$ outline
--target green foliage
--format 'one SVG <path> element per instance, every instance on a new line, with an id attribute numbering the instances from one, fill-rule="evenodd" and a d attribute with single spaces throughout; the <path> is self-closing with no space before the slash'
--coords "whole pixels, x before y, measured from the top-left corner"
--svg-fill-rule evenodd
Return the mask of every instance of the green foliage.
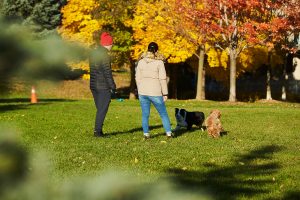
<path id="1" fill-rule="evenodd" d="M 33 9 L 35 2 L 34 0 L 3 0 L 3 4 L 1 10 L 1 14 L 3 14 L 7 19 L 12 20 L 24 20 L 29 17 Z"/>
<path id="2" fill-rule="evenodd" d="M 11 22 L 17 22 L 25 25 L 26 26 L 31 28 L 34 32 L 39 33 L 35 36 L 39 37 L 43 37 L 46 35 L 52 34 L 56 32 L 55 30 L 61 23 L 61 16 L 60 9 L 66 2 L 66 0 L 58 0 L 60 1 L 52 0 L 4 0 L 2 5 L 1 12 L 5 19 Z"/>
<path id="3" fill-rule="evenodd" d="M 80 194 L 85 199 L 95 199 L 94 194 L 99 198 L 108 199 L 106 195 L 115 195 L 113 191 L 122 192 L 124 199 L 129 194 L 133 195 L 129 199 L 175 199 L 164 195 L 177 194 L 182 190 L 198 194 L 199 198 L 206 192 L 214 199 L 292 199 L 293 195 L 299 194 L 300 174 L 299 151 L 300 105 L 281 102 L 266 103 L 262 102 L 254 103 L 226 103 L 169 100 L 167 106 L 173 129 L 176 125 L 174 113 L 174 107 L 203 111 L 207 115 L 214 108 L 219 108 L 222 113 L 221 121 L 228 134 L 218 139 L 213 139 L 195 127 L 189 132 L 181 131 L 176 138 L 167 140 L 157 112 L 151 112 L 150 122 L 152 138 L 146 141 L 142 140 L 141 117 L 141 111 L 138 101 L 122 101 L 112 100 L 103 130 L 112 137 L 108 138 L 94 138 L 92 132 L 95 114 L 95 108 L 92 100 L 81 100 L 40 99 L 41 103 L 33 105 L 27 103 L 27 99 L 0 99 L 1 122 L 20 131 L 21 143 L 30 152 L 39 152 L 46 151 L 53 166 L 50 171 L 40 170 L 43 174 L 35 174 L 29 184 L 34 188 L 25 194 L 37 195 L 36 191 L 44 191 L 44 195 L 49 196 L 57 194 L 73 197 Z M 60 181 L 69 180 L 70 177 L 87 176 L 97 177 L 104 174 L 108 170 L 122 171 L 147 184 L 142 186 L 129 183 L 130 178 L 125 179 L 126 185 L 121 177 L 107 176 L 103 179 L 93 179 L 89 181 L 78 181 L 66 185 L 69 187 L 61 187 Z M 169 178 L 177 189 L 169 190 L 161 186 L 160 180 Z M 54 180 L 56 186 L 53 191 L 48 187 L 43 187 L 43 182 L 48 178 L 46 174 L 50 175 L 49 179 Z M 38 164 L 31 168 L 33 172 L 46 161 L 33 158 Z"/>
<path id="4" fill-rule="evenodd" d="M 65 62 L 72 59 L 79 59 L 85 56 L 85 50 L 77 46 L 68 44 L 57 37 L 48 37 L 40 40 L 36 40 L 30 31 L 26 30 L 23 26 L 13 25 L 3 23 L 0 19 L 0 25 L 3 29 L 0 33 L 0 93 L 6 92 L 10 85 L 10 80 L 13 78 L 17 78 L 20 80 L 30 80 L 43 79 L 60 80 L 70 76 L 70 69 L 66 66 Z M 71 76 L 75 75 L 71 71 Z"/>
<path id="5" fill-rule="evenodd" d="M 59 26 L 61 22 L 61 18 L 60 7 L 61 7 L 63 3 L 62 1 L 50 0 L 42 0 L 40 3 L 36 4 L 32 12 L 32 18 L 35 23 L 40 25 L 42 28 L 50 30 L 54 29 Z"/>
<path id="6" fill-rule="evenodd" d="M 28 157 L 27 153 L 23 147 L 17 142 L 15 138 L 11 138 L 14 133 L 2 130 L 1 129 L 2 134 L 0 136 L 0 195 L 7 188 L 12 187 L 22 181 L 27 174 L 28 164 Z"/>

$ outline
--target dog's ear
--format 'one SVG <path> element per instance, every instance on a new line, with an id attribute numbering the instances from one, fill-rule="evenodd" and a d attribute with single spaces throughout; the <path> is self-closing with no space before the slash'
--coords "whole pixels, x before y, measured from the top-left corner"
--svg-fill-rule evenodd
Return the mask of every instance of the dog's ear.
<path id="1" fill-rule="evenodd" d="M 177 108 L 175 108 L 175 112 L 177 113 L 179 109 Z"/>

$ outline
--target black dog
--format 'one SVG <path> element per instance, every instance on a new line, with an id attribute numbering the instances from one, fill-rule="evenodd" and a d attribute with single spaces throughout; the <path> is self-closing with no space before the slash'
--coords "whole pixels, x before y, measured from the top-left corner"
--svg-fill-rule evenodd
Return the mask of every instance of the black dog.
<path id="1" fill-rule="evenodd" d="M 175 115 L 177 123 L 177 125 L 174 131 L 176 131 L 180 129 L 182 127 L 186 127 L 188 131 L 189 130 L 191 129 L 193 125 L 195 125 L 202 129 L 202 125 L 205 119 L 205 116 L 203 112 L 189 112 L 184 109 L 175 108 Z"/>

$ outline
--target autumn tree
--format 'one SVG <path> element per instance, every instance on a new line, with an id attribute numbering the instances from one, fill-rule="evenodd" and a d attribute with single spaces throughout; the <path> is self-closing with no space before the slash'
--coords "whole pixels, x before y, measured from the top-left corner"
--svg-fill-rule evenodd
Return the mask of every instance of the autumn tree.
<path id="1" fill-rule="evenodd" d="M 94 42 L 92 34 L 102 28 L 103 22 L 94 18 L 92 12 L 100 5 L 94 0 L 69 0 L 67 4 L 60 10 L 63 15 L 62 24 L 59 28 L 59 32 L 64 39 L 71 41 L 75 41 L 80 43 L 86 46 L 91 46 Z"/>
<path id="2" fill-rule="evenodd" d="M 189 2 L 191 1 L 174 1 L 166 0 L 165 2 L 167 10 L 166 15 L 170 17 L 173 23 L 166 24 L 167 27 L 175 31 L 179 35 L 180 35 L 196 47 L 197 51 L 192 52 L 198 59 L 197 87 L 196 91 L 196 95 L 195 99 L 200 100 L 205 99 L 205 80 L 204 59 L 205 55 L 210 47 L 209 29 L 206 25 L 202 20 L 197 14 L 204 11 L 204 7 L 202 1 Z M 188 15 L 185 11 L 189 11 Z"/>
<path id="3" fill-rule="evenodd" d="M 189 9 L 184 9 L 186 14 L 189 15 L 193 14 L 195 19 L 202 19 L 207 26 L 210 27 L 212 33 L 216 39 L 215 46 L 227 52 L 229 56 L 230 70 L 230 86 L 229 101 L 236 101 L 236 75 L 237 59 L 242 51 L 257 44 L 269 45 L 268 40 L 264 37 L 265 27 L 270 25 L 273 29 L 269 29 L 274 36 L 278 34 L 281 27 L 282 29 L 280 22 L 283 22 L 282 18 L 275 16 L 271 18 L 269 16 L 272 11 L 278 6 L 278 3 L 268 0 L 260 1 L 262 0 L 243 0 L 239 1 L 231 0 L 204 0 L 202 1 L 205 11 Z M 189 0 L 189 2 L 194 4 L 199 1 L 193 0 Z M 196 21 L 195 25 L 200 29 L 203 25 L 199 26 Z M 274 25 L 276 21 L 278 26 L 274 26 Z M 180 2 L 187 0 L 178 0 Z"/>
<path id="4" fill-rule="evenodd" d="M 293 0 L 285 0 L 273 1 L 267 0 L 261 5 L 264 12 L 259 14 L 262 20 L 265 20 L 261 23 L 256 23 L 257 30 L 260 34 L 260 44 L 264 45 L 268 48 L 267 61 L 267 68 L 268 66 L 267 74 L 266 97 L 267 101 L 272 99 L 270 84 L 271 76 L 271 69 L 274 69 L 274 62 L 277 67 L 278 65 L 278 58 L 281 53 L 281 65 L 283 69 L 283 79 L 286 79 L 285 74 L 285 70 L 286 66 L 284 66 L 284 54 L 286 58 L 288 54 L 296 51 L 297 47 L 295 40 L 298 36 L 299 32 L 299 20 L 300 22 L 299 14 L 300 2 Z M 285 87 L 283 82 L 282 93 L 282 99 L 285 99 Z"/>
<path id="5" fill-rule="evenodd" d="M 300 31 L 300 11 L 299 13 L 300 7 L 300 1 L 298 0 L 290 0 L 281 8 L 282 12 L 287 19 L 287 29 L 288 29 L 286 33 L 288 38 L 287 42 L 290 42 L 287 44 L 287 48 L 294 52 L 300 49 L 299 35 Z"/>
<path id="6" fill-rule="evenodd" d="M 184 61 L 191 56 L 195 49 L 194 45 L 188 42 L 185 38 L 178 34 L 173 30 L 168 27 L 167 24 L 173 24 L 171 16 L 167 17 L 166 18 L 165 13 L 167 6 L 164 1 L 158 1 L 152 0 L 148 1 L 140 0 L 135 9 L 134 17 L 130 24 L 134 31 L 133 36 L 136 43 L 133 47 L 133 52 L 132 57 L 137 60 L 141 54 L 146 51 L 149 43 L 153 41 L 157 42 L 159 46 L 159 51 L 167 58 L 168 62 L 172 63 L 176 63 Z"/>
<path id="7" fill-rule="evenodd" d="M 147 50 L 148 44 L 153 41 L 159 44 L 159 52 L 162 53 L 167 60 L 168 63 L 177 63 L 184 62 L 187 58 L 191 57 L 196 50 L 197 47 L 189 41 L 184 37 L 176 32 L 173 26 L 176 24 L 172 15 L 168 14 L 170 10 L 168 3 L 174 4 L 176 2 L 172 0 L 168 1 L 148 1 L 140 0 L 135 9 L 133 20 L 128 23 L 133 29 L 133 38 L 136 42 L 132 49 L 132 58 L 136 60 L 139 59 L 140 55 Z M 176 71 L 176 67 L 169 69 L 173 72 L 170 74 L 177 75 Z M 172 82 L 178 79 L 176 78 L 172 78 Z M 173 82 L 172 86 L 177 84 Z M 175 96 L 176 98 L 176 91 Z"/>
<path id="8" fill-rule="evenodd" d="M 287 50 L 285 59 L 286 59 L 283 77 L 284 82 L 282 88 L 282 100 L 286 100 L 286 90 L 287 72 L 288 74 L 287 68 L 290 66 L 287 66 L 290 55 L 295 55 L 296 53 L 300 48 L 300 39 L 299 35 L 300 31 L 300 11 L 299 13 L 300 7 L 300 1 L 296 0 L 290 0 L 292 1 L 287 1 L 285 5 L 280 9 L 281 11 L 287 19 L 287 24 L 286 28 L 289 30 L 282 32 L 286 34 L 285 41 L 286 43 L 284 44 Z"/>

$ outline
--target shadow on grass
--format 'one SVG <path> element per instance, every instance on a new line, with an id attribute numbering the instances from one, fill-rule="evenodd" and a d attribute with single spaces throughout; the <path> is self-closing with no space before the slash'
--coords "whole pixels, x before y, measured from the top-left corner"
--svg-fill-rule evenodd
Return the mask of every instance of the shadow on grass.
<path id="1" fill-rule="evenodd" d="M 206 128 L 204 125 L 201 129 L 201 127 L 193 127 L 189 130 L 186 129 L 188 128 L 182 128 L 178 130 L 174 131 L 173 130 L 175 137 L 179 137 L 183 135 L 184 134 L 188 134 L 192 132 L 198 132 L 202 134 L 208 134 L 206 130 Z M 220 131 L 220 136 L 222 137 L 226 136 L 229 132 L 230 131 L 222 131 L 221 133 Z"/>
<path id="2" fill-rule="evenodd" d="M 137 127 L 139 128 L 135 128 L 125 131 L 121 131 L 109 133 L 107 134 L 112 135 L 126 134 L 130 133 L 139 132 L 143 133 L 143 131 L 142 127 Z M 155 126 L 149 126 L 149 129 L 152 130 L 157 129 L 162 127 L 162 125 L 157 125 Z"/>
<path id="3" fill-rule="evenodd" d="M 292 191 L 287 193 L 283 196 L 285 197 L 275 199 L 275 200 L 279 199 L 278 200 L 280 199 L 289 200 L 299 200 L 300 198 L 300 191 Z"/>
<path id="4" fill-rule="evenodd" d="M 256 197 L 254 195 L 267 194 L 271 191 L 268 190 L 269 186 L 274 184 L 272 178 L 280 168 L 279 164 L 271 160 L 274 153 L 282 150 L 282 147 L 269 145 L 271 146 L 263 146 L 244 155 L 238 155 L 236 159 L 231 162 L 233 164 L 226 166 L 219 166 L 213 163 L 204 163 L 204 166 L 208 169 L 203 171 L 190 171 L 174 168 L 168 170 L 168 177 L 172 179 L 182 188 L 194 191 L 206 191 L 210 193 L 214 199 L 236 199 L 242 197 Z M 291 197 L 297 195 L 291 193 Z"/>
<path id="5" fill-rule="evenodd" d="M 30 98 L 0 98 L 0 103 L 30 103 Z M 62 99 L 52 99 L 46 98 L 48 99 L 38 99 L 39 102 L 71 102 L 76 100 Z"/>
<path id="6" fill-rule="evenodd" d="M 6 112 L 9 111 L 18 110 L 27 109 L 28 105 L 22 104 L 24 105 L 16 104 L 11 104 L 9 105 L 0 105 L 0 113 Z"/>
<path id="7" fill-rule="evenodd" d="M 175 137 L 179 137 L 183 135 L 184 134 L 188 134 L 193 132 L 203 132 L 205 131 L 205 127 L 203 130 L 204 131 L 200 130 L 202 129 L 198 127 L 193 127 L 189 130 L 185 127 L 184 127 L 180 128 L 181 129 L 174 131 L 173 129 L 173 131 L 175 135 Z"/>
<path id="8" fill-rule="evenodd" d="M 60 99 L 39 99 L 37 104 L 31 104 L 29 98 L 3 98 L 1 99 L 0 100 L 0 104 L 2 103 L 6 105 L 0 105 L 0 113 L 3 112 L 11 111 L 16 110 L 26 109 L 30 106 L 41 105 L 45 105 L 50 104 L 56 102 L 71 102 L 76 100 Z"/>

